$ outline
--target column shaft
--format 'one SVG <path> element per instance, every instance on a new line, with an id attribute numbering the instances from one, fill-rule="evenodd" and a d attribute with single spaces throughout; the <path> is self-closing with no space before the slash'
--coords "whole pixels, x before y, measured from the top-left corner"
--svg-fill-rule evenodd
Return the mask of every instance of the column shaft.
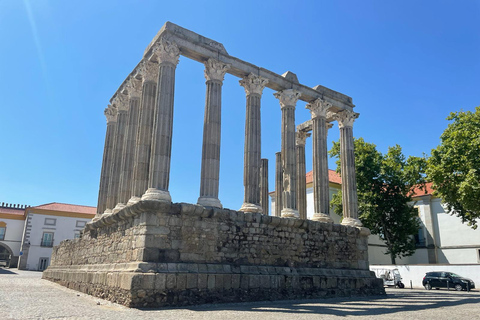
<path id="1" fill-rule="evenodd" d="M 257 94 L 249 94 L 247 98 L 246 114 L 245 133 L 244 158 L 244 203 L 252 205 L 251 211 L 243 205 L 241 211 L 261 212 L 260 201 L 260 190 L 259 186 L 261 154 L 261 135 L 260 104 L 261 96 Z"/>
<path id="2" fill-rule="evenodd" d="M 283 191 L 283 172 L 282 161 L 281 152 L 278 152 L 274 155 L 276 155 L 276 165 L 275 186 L 275 216 L 279 217 L 281 216 L 281 212 L 283 208 L 283 203 L 282 199 Z"/>
<path id="3" fill-rule="evenodd" d="M 223 207 L 218 199 L 219 185 L 220 153 L 221 127 L 221 91 L 222 83 L 218 81 L 207 81 L 206 107 L 205 111 L 202 153 L 201 179 L 199 204 L 216 207 Z"/>
<path id="4" fill-rule="evenodd" d="M 356 220 L 359 222 L 358 217 L 358 206 L 356 182 L 354 150 L 353 129 L 354 128 L 345 126 L 340 129 L 340 143 L 341 169 L 342 187 L 343 219 L 346 225 L 349 221 Z"/>
<path id="5" fill-rule="evenodd" d="M 118 196 L 120 174 L 121 160 L 122 162 L 125 131 L 128 113 L 127 110 L 119 109 L 117 123 L 115 133 L 113 148 L 113 159 L 110 171 L 108 187 L 106 209 L 109 213 L 115 207 L 117 202 Z"/>
<path id="6" fill-rule="evenodd" d="M 119 186 L 119 195 L 118 202 L 125 205 L 132 195 L 132 181 L 135 153 L 136 135 L 137 135 L 139 112 L 140 99 L 138 97 L 130 98 L 130 104 L 125 136 L 124 141 L 123 153 Z"/>
<path id="7" fill-rule="evenodd" d="M 268 80 L 254 74 L 250 74 L 238 82 L 244 87 L 246 94 L 246 109 L 245 132 L 244 157 L 244 202 L 242 206 L 239 210 L 246 212 L 262 212 L 262 208 L 260 205 L 260 177 L 261 155 L 261 118 L 260 114 L 261 100 L 261 96 L 264 88 Z"/>
<path id="8" fill-rule="evenodd" d="M 260 190 L 261 194 L 260 203 L 264 214 L 269 215 L 269 198 L 268 193 L 269 195 L 268 188 L 268 159 L 261 159 L 260 176 Z"/>
<path id="9" fill-rule="evenodd" d="M 330 216 L 329 207 L 330 204 L 329 199 L 329 181 L 327 143 L 327 125 L 326 118 L 322 116 L 319 116 L 312 119 L 312 125 L 313 137 L 312 141 L 313 145 L 313 176 L 314 198 L 314 213 L 313 220 L 325 222 L 333 222 Z"/>
<path id="10" fill-rule="evenodd" d="M 138 201 L 148 187 L 149 166 L 150 162 L 151 148 L 154 117 L 155 103 L 157 86 L 155 82 L 151 81 L 143 81 L 142 95 L 138 120 L 135 150 L 132 184 L 132 199 L 128 202 L 131 203 Z"/>
<path id="11" fill-rule="evenodd" d="M 282 107 L 282 151 L 283 177 L 283 203 L 282 216 L 289 217 L 298 217 L 296 198 L 296 169 L 295 134 L 295 107 L 293 106 Z"/>
<path id="12" fill-rule="evenodd" d="M 306 188 L 306 176 L 305 153 L 305 144 L 301 144 L 297 143 L 296 148 L 297 170 L 297 201 L 299 216 L 302 219 L 307 219 L 307 211 Z"/>
<path id="13" fill-rule="evenodd" d="M 107 125 L 103 157 L 100 178 L 99 192 L 97 208 L 97 219 L 106 209 L 106 204 L 108 188 L 109 176 L 112 162 L 113 152 L 114 136 L 116 129 L 116 109 L 111 107 L 104 110 L 107 117 Z"/>

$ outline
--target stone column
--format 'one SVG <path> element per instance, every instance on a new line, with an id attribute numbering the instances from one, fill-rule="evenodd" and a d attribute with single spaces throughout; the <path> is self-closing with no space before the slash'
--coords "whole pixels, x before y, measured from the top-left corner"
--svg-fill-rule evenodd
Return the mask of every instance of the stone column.
<path id="1" fill-rule="evenodd" d="M 340 132 L 340 150 L 341 164 L 342 194 L 343 216 L 342 224 L 345 225 L 357 227 L 362 227 L 362 224 L 358 218 L 358 204 L 356 183 L 355 162 L 354 148 L 353 127 L 353 123 L 356 118 L 358 118 L 359 114 L 348 110 L 344 110 L 333 115 L 334 119 L 338 121 Z"/>
<path id="2" fill-rule="evenodd" d="M 312 141 L 313 147 L 313 178 L 314 200 L 314 213 L 312 220 L 323 222 L 333 223 L 329 210 L 329 182 L 328 161 L 327 134 L 328 128 L 326 118 L 328 110 L 333 106 L 331 104 L 321 99 L 317 99 L 305 107 L 310 110 L 312 121 L 312 125 L 313 137 Z"/>
<path id="3" fill-rule="evenodd" d="M 260 176 L 260 191 L 261 195 L 260 200 L 260 204 L 262 208 L 262 212 L 266 215 L 270 214 L 269 213 L 268 181 L 268 159 L 261 159 Z"/>
<path id="4" fill-rule="evenodd" d="M 281 214 L 282 217 L 299 217 L 296 200 L 296 163 L 295 140 L 296 136 L 295 117 L 295 105 L 301 94 L 297 91 L 292 89 L 288 89 L 275 93 L 274 96 L 281 101 L 280 102 L 282 113 L 282 137 L 281 146 L 283 174 L 283 206 Z"/>
<path id="5" fill-rule="evenodd" d="M 106 132 L 104 149 L 103 158 L 100 177 L 99 196 L 98 195 L 97 214 L 94 219 L 98 219 L 104 212 L 106 208 L 106 201 L 107 197 L 109 176 L 112 162 L 113 152 L 114 134 L 115 134 L 117 119 L 117 109 L 110 104 L 104 111 L 107 121 L 107 127 Z"/>
<path id="6" fill-rule="evenodd" d="M 142 196 L 142 200 L 151 200 L 171 202 L 171 197 L 168 190 L 170 170 L 172 139 L 175 75 L 175 71 L 179 58 L 179 50 L 176 44 L 162 37 L 153 50 L 159 62 L 159 70 L 157 90 L 156 110 L 155 110 L 149 173 L 148 188 L 144 195 Z"/>
<path id="7" fill-rule="evenodd" d="M 137 128 L 132 181 L 132 196 L 128 203 L 130 205 L 138 202 L 147 189 L 148 185 L 149 168 L 151 151 L 154 116 L 156 97 L 158 74 L 158 63 L 146 60 L 144 60 L 137 71 L 137 76 L 142 78 L 142 92 Z"/>
<path id="8" fill-rule="evenodd" d="M 222 87 L 224 76 L 230 65 L 210 58 L 205 64 L 206 92 L 206 98 L 203 137 L 201 175 L 200 196 L 197 202 L 199 205 L 222 208 L 222 204 L 218 198 L 219 186 L 220 156 L 221 126 L 221 101 Z"/>
<path id="9" fill-rule="evenodd" d="M 117 122 L 114 139 L 113 150 L 113 159 L 110 171 L 108 186 L 106 209 L 105 213 L 111 214 L 117 203 L 119 187 L 120 173 L 120 169 L 123 156 L 123 151 L 125 131 L 127 120 L 127 115 L 129 107 L 128 98 L 125 94 L 118 92 L 114 98 L 113 103 L 117 109 Z"/>
<path id="10" fill-rule="evenodd" d="M 119 186 L 119 196 L 117 205 L 113 211 L 121 210 L 125 205 L 132 195 L 133 189 L 132 179 L 135 153 L 136 138 L 138 126 L 139 111 L 141 94 L 142 92 L 142 85 L 140 80 L 133 78 L 132 77 L 126 85 L 125 92 L 128 96 L 129 100 L 129 109 L 126 130 L 124 141 L 123 154 L 122 158 L 120 179 Z"/>
<path id="11" fill-rule="evenodd" d="M 239 82 L 245 89 L 247 101 L 246 104 L 245 143 L 244 148 L 244 202 L 239 211 L 248 212 L 262 212 L 262 208 L 260 205 L 260 189 L 259 185 L 260 173 L 261 151 L 261 120 L 260 116 L 261 96 L 264 88 L 269 80 L 253 74 L 250 74 Z"/>
<path id="12" fill-rule="evenodd" d="M 275 182 L 275 216 L 280 217 L 281 215 L 281 211 L 283 207 L 282 194 L 283 196 L 283 172 L 282 163 L 281 152 L 278 152 L 274 155 L 276 155 L 276 166 L 275 171 L 276 169 Z"/>
<path id="13" fill-rule="evenodd" d="M 307 219 L 307 210 L 306 187 L 306 175 L 305 152 L 305 147 L 306 139 L 311 134 L 303 131 L 297 131 L 296 136 L 296 149 L 297 171 L 297 203 L 299 215 L 300 219 Z"/>

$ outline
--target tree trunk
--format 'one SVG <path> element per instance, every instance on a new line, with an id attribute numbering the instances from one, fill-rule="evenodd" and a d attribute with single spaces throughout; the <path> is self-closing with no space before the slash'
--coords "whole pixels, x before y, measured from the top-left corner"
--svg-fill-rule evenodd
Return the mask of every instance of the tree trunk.
<path id="1" fill-rule="evenodd" d="M 395 259 L 395 255 L 392 253 L 390 254 L 392 266 L 393 265 L 397 264 L 396 263 Z"/>

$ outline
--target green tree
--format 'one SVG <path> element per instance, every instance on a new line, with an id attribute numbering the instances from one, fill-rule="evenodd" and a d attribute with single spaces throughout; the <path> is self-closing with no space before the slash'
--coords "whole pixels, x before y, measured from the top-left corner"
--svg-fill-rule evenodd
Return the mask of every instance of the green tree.
<path id="1" fill-rule="evenodd" d="M 390 256 L 392 264 L 395 264 L 395 258 L 413 255 L 416 249 L 414 235 L 418 233 L 419 226 L 417 209 L 408 204 L 412 199 L 414 186 L 424 186 L 424 172 L 426 164 L 425 159 L 417 157 L 406 158 L 402 153 L 401 147 L 397 145 L 389 148 L 388 152 L 384 155 L 377 150 L 375 145 L 367 142 L 360 138 L 354 140 L 354 145 L 359 213 L 359 218 L 365 226 L 371 230 L 372 234 L 377 234 L 384 240 L 387 247 L 387 252 Z M 342 215 L 342 196 L 340 192 L 333 196 L 331 204 L 335 213 Z M 333 147 L 329 152 L 331 157 L 337 157 L 337 170 L 341 175 L 340 167 L 340 143 L 335 141 Z"/>
<path id="2" fill-rule="evenodd" d="M 480 215 L 480 107 L 476 107 L 475 112 L 461 112 L 451 113 L 447 119 L 451 122 L 441 136 L 441 143 L 437 148 L 432 150 L 432 154 L 427 163 L 427 175 L 429 180 L 432 181 L 435 195 L 441 198 L 444 203 L 452 214 L 460 217 L 463 223 L 466 223 L 474 229 L 476 229 Z"/>

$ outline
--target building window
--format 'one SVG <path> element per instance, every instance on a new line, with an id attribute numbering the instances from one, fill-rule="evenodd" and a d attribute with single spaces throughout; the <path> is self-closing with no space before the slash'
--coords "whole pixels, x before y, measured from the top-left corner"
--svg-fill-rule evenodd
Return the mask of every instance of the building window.
<path id="1" fill-rule="evenodd" d="M 5 237 L 6 227 L 0 227 L 0 240 L 4 240 Z"/>
<path id="2" fill-rule="evenodd" d="M 50 225 L 55 226 L 56 224 L 56 219 L 50 218 L 45 218 L 45 220 L 44 224 L 46 225 Z"/>
<path id="3" fill-rule="evenodd" d="M 478 249 L 478 261 L 480 264 L 480 249 Z"/>
<path id="4" fill-rule="evenodd" d="M 46 247 L 53 247 L 53 245 L 54 237 L 53 239 L 54 233 L 52 232 L 44 232 L 42 238 L 41 246 Z"/>
<path id="5" fill-rule="evenodd" d="M 75 239 L 79 239 L 80 237 L 80 232 L 79 231 L 75 231 L 74 238 Z"/>
<path id="6" fill-rule="evenodd" d="M 43 271 L 48 267 L 49 263 L 49 258 L 43 257 L 41 259 L 40 257 L 38 271 Z"/>
<path id="7" fill-rule="evenodd" d="M 86 223 L 85 221 L 76 221 L 76 227 L 82 228 L 85 227 Z"/>
<path id="8" fill-rule="evenodd" d="M 425 247 L 426 245 L 426 240 L 424 236 L 423 230 L 422 226 L 418 231 L 417 234 L 414 235 L 416 247 Z"/>

